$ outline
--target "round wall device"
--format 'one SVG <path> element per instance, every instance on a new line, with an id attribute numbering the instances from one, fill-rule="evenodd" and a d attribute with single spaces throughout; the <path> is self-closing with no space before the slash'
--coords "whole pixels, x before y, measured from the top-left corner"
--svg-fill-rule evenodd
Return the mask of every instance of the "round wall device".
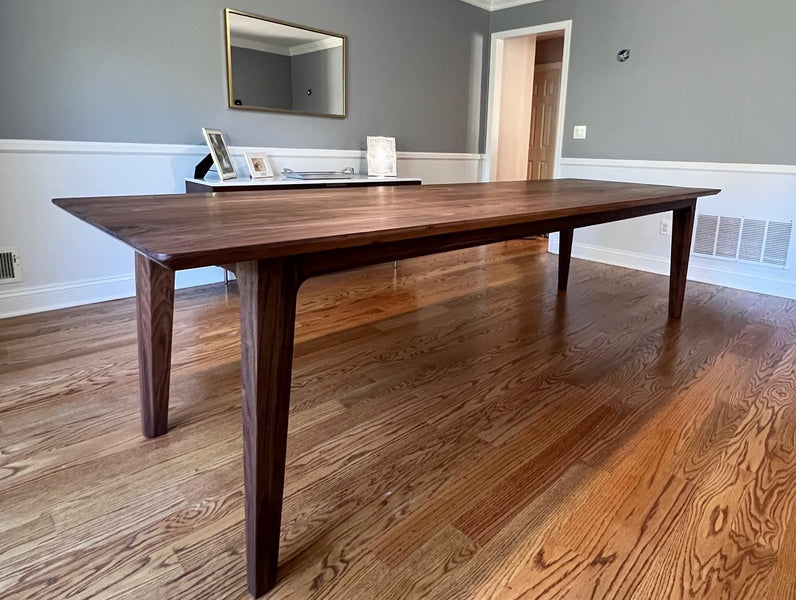
<path id="1" fill-rule="evenodd" d="M 617 55 L 617 61 L 621 63 L 627 62 L 630 58 L 631 53 L 629 49 L 625 49 L 620 51 Z"/>

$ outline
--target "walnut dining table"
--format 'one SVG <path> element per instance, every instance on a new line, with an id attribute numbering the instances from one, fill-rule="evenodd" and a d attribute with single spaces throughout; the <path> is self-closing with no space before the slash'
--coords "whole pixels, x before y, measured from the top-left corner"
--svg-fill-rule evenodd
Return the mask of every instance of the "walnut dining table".
<path id="1" fill-rule="evenodd" d="M 673 211 L 668 316 L 681 317 L 697 198 L 717 194 L 718 190 L 566 179 L 548 181 L 308 190 L 256 193 L 54 199 L 54 203 L 79 219 L 98 228 L 135 249 L 135 264 L 141 409 L 144 436 L 155 437 L 167 433 L 175 271 L 215 265 L 235 265 L 240 295 L 243 441 L 248 591 L 256 598 L 274 587 L 276 581 L 284 479 L 297 293 L 304 279 L 358 267 L 560 231 L 558 290 L 566 291 L 574 228 Z"/>

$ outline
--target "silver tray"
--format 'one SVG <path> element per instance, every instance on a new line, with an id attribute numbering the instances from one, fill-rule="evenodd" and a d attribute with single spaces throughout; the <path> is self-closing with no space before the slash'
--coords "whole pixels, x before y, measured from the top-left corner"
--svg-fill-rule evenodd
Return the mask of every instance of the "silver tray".
<path id="1" fill-rule="evenodd" d="M 351 179 L 354 177 L 355 173 L 354 169 L 350 167 L 339 171 L 320 171 L 298 172 L 286 168 L 281 172 L 287 179 L 310 180 L 336 180 Z"/>

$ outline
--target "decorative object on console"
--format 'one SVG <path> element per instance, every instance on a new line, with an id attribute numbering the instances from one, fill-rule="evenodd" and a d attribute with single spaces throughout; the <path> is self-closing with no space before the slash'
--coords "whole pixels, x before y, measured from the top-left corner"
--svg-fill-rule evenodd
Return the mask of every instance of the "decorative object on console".
<path id="1" fill-rule="evenodd" d="M 246 162 L 252 179 L 263 178 L 270 178 L 274 176 L 274 173 L 270 164 L 268 157 L 265 153 L 247 153 L 245 155 Z"/>
<path id="2" fill-rule="evenodd" d="M 340 171 L 317 171 L 297 172 L 287 168 L 283 169 L 282 174 L 288 179 L 311 180 L 338 180 L 351 179 L 355 175 L 355 171 L 351 166 Z"/>
<path id="3" fill-rule="evenodd" d="M 219 176 L 222 180 L 235 178 L 237 175 L 225 140 L 222 132 L 218 130 L 203 128 L 202 131 L 210 151 L 210 154 L 218 172 Z"/>
<path id="4" fill-rule="evenodd" d="M 397 165 L 396 142 L 394 137 L 367 136 L 367 155 L 368 177 L 397 177 Z"/>

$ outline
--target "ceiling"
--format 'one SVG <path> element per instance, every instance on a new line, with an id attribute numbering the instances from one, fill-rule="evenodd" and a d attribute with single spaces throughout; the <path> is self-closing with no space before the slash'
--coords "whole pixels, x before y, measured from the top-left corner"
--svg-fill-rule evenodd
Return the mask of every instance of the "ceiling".
<path id="1" fill-rule="evenodd" d="M 543 0 L 462 0 L 462 1 L 489 11 L 495 11 L 540 1 Z"/>
<path id="2" fill-rule="evenodd" d="M 321 40 L 329 36 L 316 32 L 269 21 L 232 13 L 229 21 L 231 34 L 236 37 L 257 41 L 266 39 L 271 43 L 287 47 Z"/>
<path id="3" fill-rule="evenodd" d="M 229 26 L 232 46 L 245 48 L 288 56 L 294 56 L 331 48 L 343 45 L 343 37 L 337 37 L 314 31 L 239 14 L 231 13 L 229 19 Z"/>

